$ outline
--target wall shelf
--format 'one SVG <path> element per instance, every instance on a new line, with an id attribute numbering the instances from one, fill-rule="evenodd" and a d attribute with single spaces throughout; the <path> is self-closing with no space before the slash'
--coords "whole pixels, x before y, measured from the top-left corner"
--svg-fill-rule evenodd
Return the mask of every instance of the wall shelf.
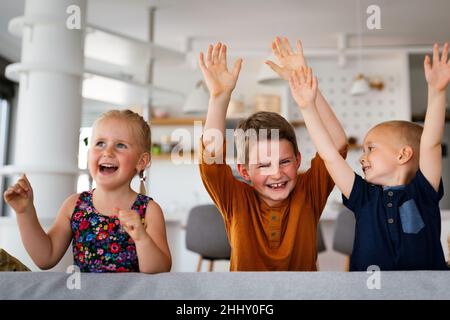
<path id="1" fill-rule="evenodd" d="M 164 126 L 185 126 L 194 125 L 195 120 L 196 121 L 201 121 L 203 125 L 205 121 L 205 118 L 198 117 L 198 118 L 191 117 L 187 118 L 174 118 L 171 117 L 167 118 L 154 118 L 150 119 L 150 123 L 151 125 Z"/>

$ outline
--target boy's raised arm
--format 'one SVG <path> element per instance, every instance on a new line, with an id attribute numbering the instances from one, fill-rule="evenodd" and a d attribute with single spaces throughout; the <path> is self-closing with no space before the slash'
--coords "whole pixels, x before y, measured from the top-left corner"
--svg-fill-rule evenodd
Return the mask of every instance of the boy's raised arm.
<path id="1" fill-rule="evenodd" d="M 288 81 L 293 71 L 297 71 L 303 68 L 306 70 L 307 66 L 306 60 L 304 56 L 301 41 L 297 40 L 296 47 L 296 52 L 293 51 L 287 38 L 285 36 L 281 41 L 279 37 L 276 37 L 272 44 L 272 50 L 281 65 L 278 65 L 271 61 L 266 61 L 266 64 L 270 66 L 280 77 Z M 317 110 L 323 122 L 327 124 L 327 130 L 332 138 L 332 140 L 338 150 L 342 150 L 347 144 L 347 139 L 346 134 L 327 101 L 326 100 L 318 89 L 315 102 Z"/>
<path id="2" fill-rule="evenodd" d="M 227 47 L 219 42 L 215 46 L 209 45 L 206 57 L 206 62 L 205 64 L 203 52 L 199 54 L 199 64 L 205 81 L 210 93 L 210 97 L 206 121 L 204 129 L 203 142 L 208 151 L 215 150 L 207 147 L 214 141 L 214 137 L 220 132 L 222 136 L 221 148 L 225 132 L 225 122 L 228 105 L 231 97 L 231 94 L 235 87 L 241 67 L 242 59 L 238 59 L 235 63 L 232 72 L 228 71 L 227 62 Z"/>
<path id="3" fill-rule="evenodd" d="M 448 62 L 448 52 L 449 44 L 445 43 L 441 58 L 439 58 L 439 45 L 435 44 L 433 48 L 433 60 L 431 65 L 429 56 L 425 56 L 424 65 L 425 76 L 428 84 L 428 102 L 424 126 L 420 146 L 420 156 L 419 167 L 425 177 L 437 192 L 441 178 L 442 164 L 442 159 L 441 140 L 443 136 L 445 123 L 445 110 L 446 88 L 450 81 L 450 59 Z"/>
<path id="4" fill-rule="evenodd" d="M 303 68 L 300 72 L 293 71 L 289 79 L 289 83 L 292 94 L 299 107 L 303 115 L 306 126 L 312 140 L 325 164 L 330 175 L 344 196 L 348 199 L 353 186 L 355 175 L 352 169 L 341 155 L 326 128 L 321 117 L 320 117 L 315 104 L 317 92 L 317 78 L 313 77 L 311 67 L 305 73 Z"/>

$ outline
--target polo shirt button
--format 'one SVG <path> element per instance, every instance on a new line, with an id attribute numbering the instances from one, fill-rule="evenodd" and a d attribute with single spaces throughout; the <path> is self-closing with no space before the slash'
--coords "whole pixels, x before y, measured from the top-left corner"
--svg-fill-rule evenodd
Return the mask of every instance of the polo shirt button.
<path id="1" fill-rule="evenodd" d="M 389 202 L 388 204 L 387 202 L 387 207 L 391 208 L 393 205 L 393 204 Z"/>
<path id="2" fill-rule="evenodd" d="M 389 194 L 387 195 L 392 197 L 394 193 L 391 191 L 390 191 L 387 193 Z"/>
<path id="3" fill-rule="evenodd" d="M 272 221 L 275 221 L 276 220 L 276 216 L 274 215 L 272 215 L 271 219 L 272 217 Z"/>
<path id="4" fill-rule="evenodd" d="M 388 222 L 389 224 L 393 224 L 394 223 L 394 219 L 390 218 L 389 217 Z"/>

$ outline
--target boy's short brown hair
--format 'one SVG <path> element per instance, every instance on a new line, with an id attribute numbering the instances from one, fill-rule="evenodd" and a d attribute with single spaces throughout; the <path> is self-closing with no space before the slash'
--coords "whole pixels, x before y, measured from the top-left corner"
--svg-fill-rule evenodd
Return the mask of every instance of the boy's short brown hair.
<path id="1" fill-rule="evenodd" d="M 250 130 L 254 130 L 258 133 L 265 129 L 267 132 L 267 139 L 271 140 L 271 130 L 278 129 L 278 140 L 284 139 L 288 140 L 292 145 L 295 156 L 299 153 L 299 150 L 294 129 L 290 123 L 283 117 L 277 113 L 273 112 L 269 112 L 261 111 L 263 112 L 258 112 L 239 122 L 237 130 L 241 129 L 246 133 Z M 238 149 L 238 154 L 245 154 L 245 164 L 249 164 L 249 140 L 248 135 L 245 135 L 245 144 L 239 143 L 236 144 Z M 244 147 L 244 150 L 240 149 Z"/>
<path id="2" fill-rule="evenodd" d="M 419 154 L 420 148 L 420 144 L 421 136 L 423 131 L 423 127 L 419 124 L 407 121 L 397 120 L 393 120 L 380 123 L 374 126 L 371 130 L 378 129 L 386 129 L 393 133 L 396 140 L 395 142 L 402 145 L 407 145 L 411 146 L 416 154 Z"/>

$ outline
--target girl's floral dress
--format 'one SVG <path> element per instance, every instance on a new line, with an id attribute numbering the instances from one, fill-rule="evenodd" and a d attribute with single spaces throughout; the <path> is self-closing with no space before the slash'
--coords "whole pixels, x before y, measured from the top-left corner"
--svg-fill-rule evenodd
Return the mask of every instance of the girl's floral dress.
<path id="1" fill-rule="evenodd" d="M 101 214 L 94 208 L 92 198 L 92 191 L 86 191 L 81 193 L 74 209 L 71 219 L 71 226 L 73 235 L 72 248 L 73 246 L 74 263 L 79 267 L 81 272 L 139 272 L 139 267 L 135 244 L 132 239 L 121 226 L 118 218 L 106 216 Z M 147 205 L 151 198 L 139 193 L 131 209 L 137 211 L 144 222 Z"/>

